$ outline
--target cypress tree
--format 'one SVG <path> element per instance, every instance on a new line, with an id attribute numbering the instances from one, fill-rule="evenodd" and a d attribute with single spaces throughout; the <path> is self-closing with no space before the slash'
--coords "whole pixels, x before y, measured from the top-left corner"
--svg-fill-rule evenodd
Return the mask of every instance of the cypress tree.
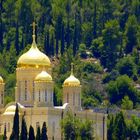
<path id="1" fill-rule="evenodd" d="M 51 36 L 50 45 L 51 55 L 54 56 L 54 36 L 53 35 Z"/>
<path id="2" fill-rule="evenodd" d="M 27 140 L 27 128 L 24 116 L 23 115 L 22 120 L 21 133 L 20 140 Z"/>
<path id="3" fill-rule="evenodd" d="M 77 55 L 76 54 L 78 43 L 77 38 L 78 40 L 77 35 L 77 19 L 75 14 L 75 21 L 74 34 L 73 47 L 73 56 Z"/>
<path id="4" fill-rule="evenodd" d="M 59 41 L 57 37 L 56 38 L 56 55 L 58 58 L 59 46 Z"/>
<path id="5" fill-rule="evenodd" d="M 47 35 L 45 34 L 44 44 L 45 50 L 45 52 L 48 56 L 50 53 L 50 42 L 49 44 L 50 37 L 49 32 L 48 30 Z"/>
<path id="6" fill-rule="evenodd" d="M 16 29 L 15 40 L 15 44 L 17 56 L 19 53 L 19 35 L 18 26 L 18 22 L 17 20 Z"/>
<path id="7" fill-rule="evenodd" d="M 65 50 L 65 40 L 64 37 L 65 39 L 64 35 L 65 37 L 64 29 L 64 23 L 62 23 L 61 36 L 61 54 L 62 56 Z"/>
<path id="8" fill-rule="evenodd" d="M 41 139 L 40 128 L 39 126 L 37 129 L 36 140 L 40 140 Z"/>
<path id="9" fill-rule="evenodd" d="M 48 52 L 47 53 L 49 56 L 50 52 L 50 44 L 49 46 L 50 42 L 50 35 L 48 30 L 47 35 L 47 47 L 46 45 L 47 49 Z"/>
<path id="10" fill-rule="evenodd" d="M 19 114 L 18 105 L 16 102 L 16 108 L 13 122 L 13 126 L 12 133 L 10 137 L 10 140 L 19 140 Z"/>
<path id="11" fill-rule="evenodd" d="M 7 140 L 6 131 L 6 127 L 5 125 L 4 132 L 3 140 Z"/>
<path id="12" fill-rule="evenodd" d="M 47 132 L 46 123 L 47 122 L 44 122 L 42 127 L 41 140 L 48 140 Z"/>
<path id="13" fill-rule="evenodd" d="M 34 129 L 30 124 L 29 133 L 29 139 L 27 140 L 35 140 Z"/>
<path id="14" fill-rule="evenodd" d="M 97 36 L 97 4 L 96 0 L 94 0 L 94 6 L 93 19 L 93 34 L 94 40 Z"/>
<path id="15" fill-rule="evenodd" d="M 67 48 L 69 48 L 70 44 L 70 12 L 71 8 L 70 4 L 70 0 L 67 0 L 66 8 L 67 16 L 67 22 L 66 35 Z"/>

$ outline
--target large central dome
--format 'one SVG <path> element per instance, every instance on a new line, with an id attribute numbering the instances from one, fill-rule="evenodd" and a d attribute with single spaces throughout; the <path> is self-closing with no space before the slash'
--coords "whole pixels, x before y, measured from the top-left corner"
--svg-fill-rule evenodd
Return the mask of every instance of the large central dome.
<path id="1" fill-rule="evenodd" d="M 35 41 L 35 35 L 33 35 L 33 42 L 31 48 L 24 54 L 20 57 L 17 63 L 18 67 L 31 66 L 42 66 L 51 67 L 51 63 L 48 57 L 49 56 L 47 56 L 43 53 L 37 48 L 37 45 Z"/>

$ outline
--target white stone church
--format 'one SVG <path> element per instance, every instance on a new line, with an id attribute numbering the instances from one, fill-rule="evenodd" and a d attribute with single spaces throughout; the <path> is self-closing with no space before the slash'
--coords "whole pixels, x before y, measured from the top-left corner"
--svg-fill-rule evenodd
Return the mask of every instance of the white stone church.
<path id="1" fill-rule="evenodd" d="M 12 102 L 4 106 L 4 97 L 5 83 L 2 77 L 0 77 L 0 135 L 4 134 L 4 128 L 6 125 L 7 132 L 8 139 L 12 131 L 13 123 L 13 119 L 15 112 L 16 104 L 17 102 L 19 106 L 20 124 L 21 126 L 21 120 L 23 115 L 25 115 L 25 119 L 27 124 L 28 130 L 30 125 L 34 126 L 35 133 L 38 126 L 42 126 L 43 122 L 45 121 L 47 125 L 47 133 L 49 140 L 63 140 L 63 132 L 62 134 L 60 123 L 63 118 L 68 110 L 70 110 L 78 117 L 82 119 L 86 119 L 93 120 L 94 132 L 93 134 L 96 140 L 107 140 L 107 132 L 106 115 L 101 113 L 96 113 L 91 110 L 83 110 L 81 106 L 81 89 L 82 87 L 79 80 L 74 76 L 73 71 L 73 66 L 71 69 L 71 74 L 64 82 L 62 86 L 63 88 L 63 106 L 54 106 L 53 101 L 54 81 L 53 83 L 51 63 L 48 57 L 38 49 L 35 39 L 35 29 L 34 27 L 33 36 L 33 41 L 30 49 L 19 58 L 17 63 L 16 74 L 15 100 L 15 102 Z"/>

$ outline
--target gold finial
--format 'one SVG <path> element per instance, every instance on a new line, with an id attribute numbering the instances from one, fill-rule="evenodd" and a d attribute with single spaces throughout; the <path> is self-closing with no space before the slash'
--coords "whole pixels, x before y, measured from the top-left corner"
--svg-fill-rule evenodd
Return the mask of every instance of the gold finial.
<path id="1" fill-rule="evenodd" d="M 33 36 L 33 42 L 35 42 L 35 32 L 37 24 L 34 22 L 29 26 L 32 26 L 33 28 L 33 33 L 32 38 Z"/>
<path id="2" fill-rule="evenodd" d="M 74 68 L 74 64 L 72 62 L 71 64 L 71 75 L 73 75 Z"/>
<path id="3" fill-rule="evenodd" d="M 37 25 L 34 21 L 31 25 L 33 28 L 33 35 L 35 35 L 35 30 Z"/>

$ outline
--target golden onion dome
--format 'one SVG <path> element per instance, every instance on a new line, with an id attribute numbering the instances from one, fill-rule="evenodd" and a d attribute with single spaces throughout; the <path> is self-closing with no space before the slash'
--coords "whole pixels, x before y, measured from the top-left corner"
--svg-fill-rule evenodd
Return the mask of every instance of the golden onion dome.
<path id="1" fill-rule="evenodd" d="M 71 70 L 71 75 L 64 81 L 63 86 L 80 86 L 80 81 L 74 76 L 73 71 L 73 65 L 72 63 Z"/>
<path id="2" fill-rule="evenodd" d="M 45 71 L 43 70 L 42 72 L 35 77 L 35 81 L 39 81 L 52 82 L 52 78 L 50 74 L 49 74 Z"/>
<path id="3" fill-rule="evenodd" d="M 71 74 L 66 80 L 65 80 L 63 85 L 66 86 L 80 86 L 80 82 L 75 76 Z"/>
<path id="4" fill-rule="evenodd" d="M 2 77 L 0 75 L 0 83 L 3 83 L 4 82 Z"/>
<path id="5" fill-rule="evenodd" d="M 51 63 L 48 57 L 49 56 L 47 56 L 38 49 L 37 46 L 35 39 L 35 23 L 34 21 L 32 25 L 33 27 L 33 34 L 32 38 L 33 36 L 33 41 L 30 49 L 20 57 L 17 63 L 18 67 L 31 66 L 42 66 L 51 67 Z"/>

